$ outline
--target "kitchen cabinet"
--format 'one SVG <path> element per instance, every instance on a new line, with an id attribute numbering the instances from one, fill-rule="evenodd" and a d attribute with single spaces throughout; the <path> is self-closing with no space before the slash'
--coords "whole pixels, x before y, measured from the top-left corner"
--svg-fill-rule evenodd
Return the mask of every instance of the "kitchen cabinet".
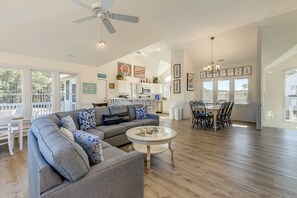
<path id="1" fill-rule="evenodd" d="M 118 94 L 130 94 L 131 92 L 130 82 L 129 81 L 121 80 L 117 80 L 116 83 L 116 87 Z"/>

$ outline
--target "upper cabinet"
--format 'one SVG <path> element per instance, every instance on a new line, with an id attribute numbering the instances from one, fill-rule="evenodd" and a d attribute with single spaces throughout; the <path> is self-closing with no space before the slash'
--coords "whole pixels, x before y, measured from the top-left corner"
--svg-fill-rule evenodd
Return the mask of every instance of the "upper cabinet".
<path id="1" fill-rule="evenodd" d="M 130 94 L 131 90 L 130 86 L 130 82 L 129 81 L 121 80 L 117 80 L 116 83 L 116 88 L 118 93 L 121 94 Z"/>

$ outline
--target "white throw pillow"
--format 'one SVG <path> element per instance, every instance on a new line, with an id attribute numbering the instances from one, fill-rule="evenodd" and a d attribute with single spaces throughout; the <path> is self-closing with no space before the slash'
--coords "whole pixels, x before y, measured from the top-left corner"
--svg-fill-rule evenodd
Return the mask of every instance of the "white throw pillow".
<path id="1" fill-rule="evenodd" d="M 63 127 L 60 127 L 60 132 L 71 140 L 74 141 L 74 137 L 73 133 L 69 130 Z"/>

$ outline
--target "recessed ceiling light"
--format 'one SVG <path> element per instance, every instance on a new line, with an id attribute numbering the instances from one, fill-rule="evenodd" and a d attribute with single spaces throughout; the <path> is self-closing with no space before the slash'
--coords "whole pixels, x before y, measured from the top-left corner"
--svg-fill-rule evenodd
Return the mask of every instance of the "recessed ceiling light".
<path id="1" fill-rule="evenodd" d="M 160 48 L 157 48 L 157 51 L 160 51 Z"/>
<path id="2" fill-rule="evenodd" d="M 137 51 L 136 53 L 143 55 L 145 54 L 143 52 Z"/>
<path id="3" fill-rule="evenodd" d="M 76 56 L 77 58 L 77 55 L 69 52 L 68 54 L 67 52 L 67 56 L 75 58 Z"/>

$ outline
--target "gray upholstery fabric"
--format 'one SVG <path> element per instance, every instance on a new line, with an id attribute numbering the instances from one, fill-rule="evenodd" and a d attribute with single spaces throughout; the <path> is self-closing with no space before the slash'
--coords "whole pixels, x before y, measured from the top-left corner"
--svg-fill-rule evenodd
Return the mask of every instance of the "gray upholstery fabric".
<path id="1" fill-rule="evenodd" d="M 107 161 L 105 160 L 109 160 L 119 156 L 124 155 L 127 153 L 115 147 L 107 147 L 109 148 L 105 148 L 103 151 L 104 160 Z"/>
<path id="2" fill-rule="evenodd" d="M 157 126 L 159 126 L 159 118 L 160 120 L 159 115 L 155 114 L 148 114 L 148 117 L 151 119 L 155 119 L 157 122 Z"/>
<path id="3" fill-rule="evenodd" d="M 130 120 L 135 120 L 136 118 L 135 107 L 141 107 L 144 105 L 137 104 L 135 105 L 127 105 L 130 118 Z"/>
<path id="4" fill-rule="evenodd" d="M 103 140 L 110 144 L 114 146 L 120 146 L 131 142 L 127 139 L 127 137 L 125 133 L 123 134 L 122 134 L 115 136 L 105 139 Z"/>
<path id="5" fill-rule="evenodd" d="M 59 127 L 61 127 L 61 123 L 60 119 L 55 115 L 57 114 L 48 114 L 50 115 L 46 115 L 42 118 L 48 118 Z"/>
<path id="6" fill-rule="evenodd" d="M 158 124 L 157 120 L 153 119 L 141 119 L 137 120 L 134 120 L 131 122 L 142 123 L 142 125 L 147 126 L 157 126 Z"/>
<path id="7" fill-rule="evenodd" d="M 125 126 L 121 125 L 102 125 L 95 128 L 103 132 L 104 132 L 104 137 L 105 139 L 111 137 L 121 134 L 125 133 L 126 131 L 126 130 Z"/>
<path id="8" fill-rule="evenodd" d="M 143 124 L 139 122 L 133 122 L 129 121 L 131 122 L 123 122 L 118 125 L 122 125 L 125 126 L 126 130 L 128 130 L 135 127 L 142 126 Z"/>
<path id="9" fill-rule="evenodd" d="M 29 179 L 29 183 L 30 193 L 31 197 L 37 197 L 42 193 L 58 185 L 62 184 L 62 181 L 60 177 L 56 171 L 47 163 L 39 151 L 37 140 L 33 133 L 29 129 L 28 134 L 28 167 L 29 173 L 28 175 Z"/>
<path id="10" fill-rule="evenodd" d="M 127 112 L 128 110 L 126 105 L 122 105 L 120 106 L 110 106 L 109 109 L 111 114 L 115 114 L 120 113 Z"/>
<path id="11" fill-rule="evenodd" d="M 66 112 L 60 112 L 56 113 L 56 115 L 61 121 L 61 118 L 65 117 L 69 115 L 71 116 L 75 124 L 77 129 L 80 129 L 80 126 L 78 118 L 78 113 L 82 111 L 86 111 L 86 109 L 80 109 L 78 110 Z"/>
<path id="12" fill-rule="evenodd" d="M 104 141 L 101 141 L 101 146 L 103 150 L 107 148 L 112 147 L 110 144 Z"/>
<path id="13" fill-rule="evenodd" d="M 102 141 L 104 138 L 104 133 L 103 132 L 96 129 L 89 129 L 85 131 L 87 132 L 94 135 L 99 136 L 99 137 Z"/>
<path id="14" fill-rule="evenodd" d="M 92 198 L 96 198 L 100 197 L 105 198 L 144 198 L 144 159 L 143 155 L 137 152 L 131 152 L 126 154 L 118 156 L 91 167 L 89 173 L 79 180 L 75 182 L 71 183 L 67 181 L 60 185 L 42 194 L 41 197 L 46 198 L 80 198 L 85 197 Z"/>
<path id="15" fill-rule="evenodd" d="M 41 119 L 34 120 L 32 124 L 30 129 L 38 139 L 38 143 L 39 149 L 46 161 L 58 172 L 67 179 L 71 181 L 75 181 L 85 175 L 89 170 L 89 164 L 88 157 L 84 150 L 78 144 L 66 137 L 59 133 L 59 128 L 52 122 L 47 118 L 39 118 Z"/>
<path id="16" fill-rule="evenodd" d="M 102 117 L 103 114 L 108 115 L 110 114 L 109 108 L 107 107 L 100 107 L 96 108 L 91 108 L 95 110 L 95 115 L 96 125 L 98 126 L 103 124 Z"/>

